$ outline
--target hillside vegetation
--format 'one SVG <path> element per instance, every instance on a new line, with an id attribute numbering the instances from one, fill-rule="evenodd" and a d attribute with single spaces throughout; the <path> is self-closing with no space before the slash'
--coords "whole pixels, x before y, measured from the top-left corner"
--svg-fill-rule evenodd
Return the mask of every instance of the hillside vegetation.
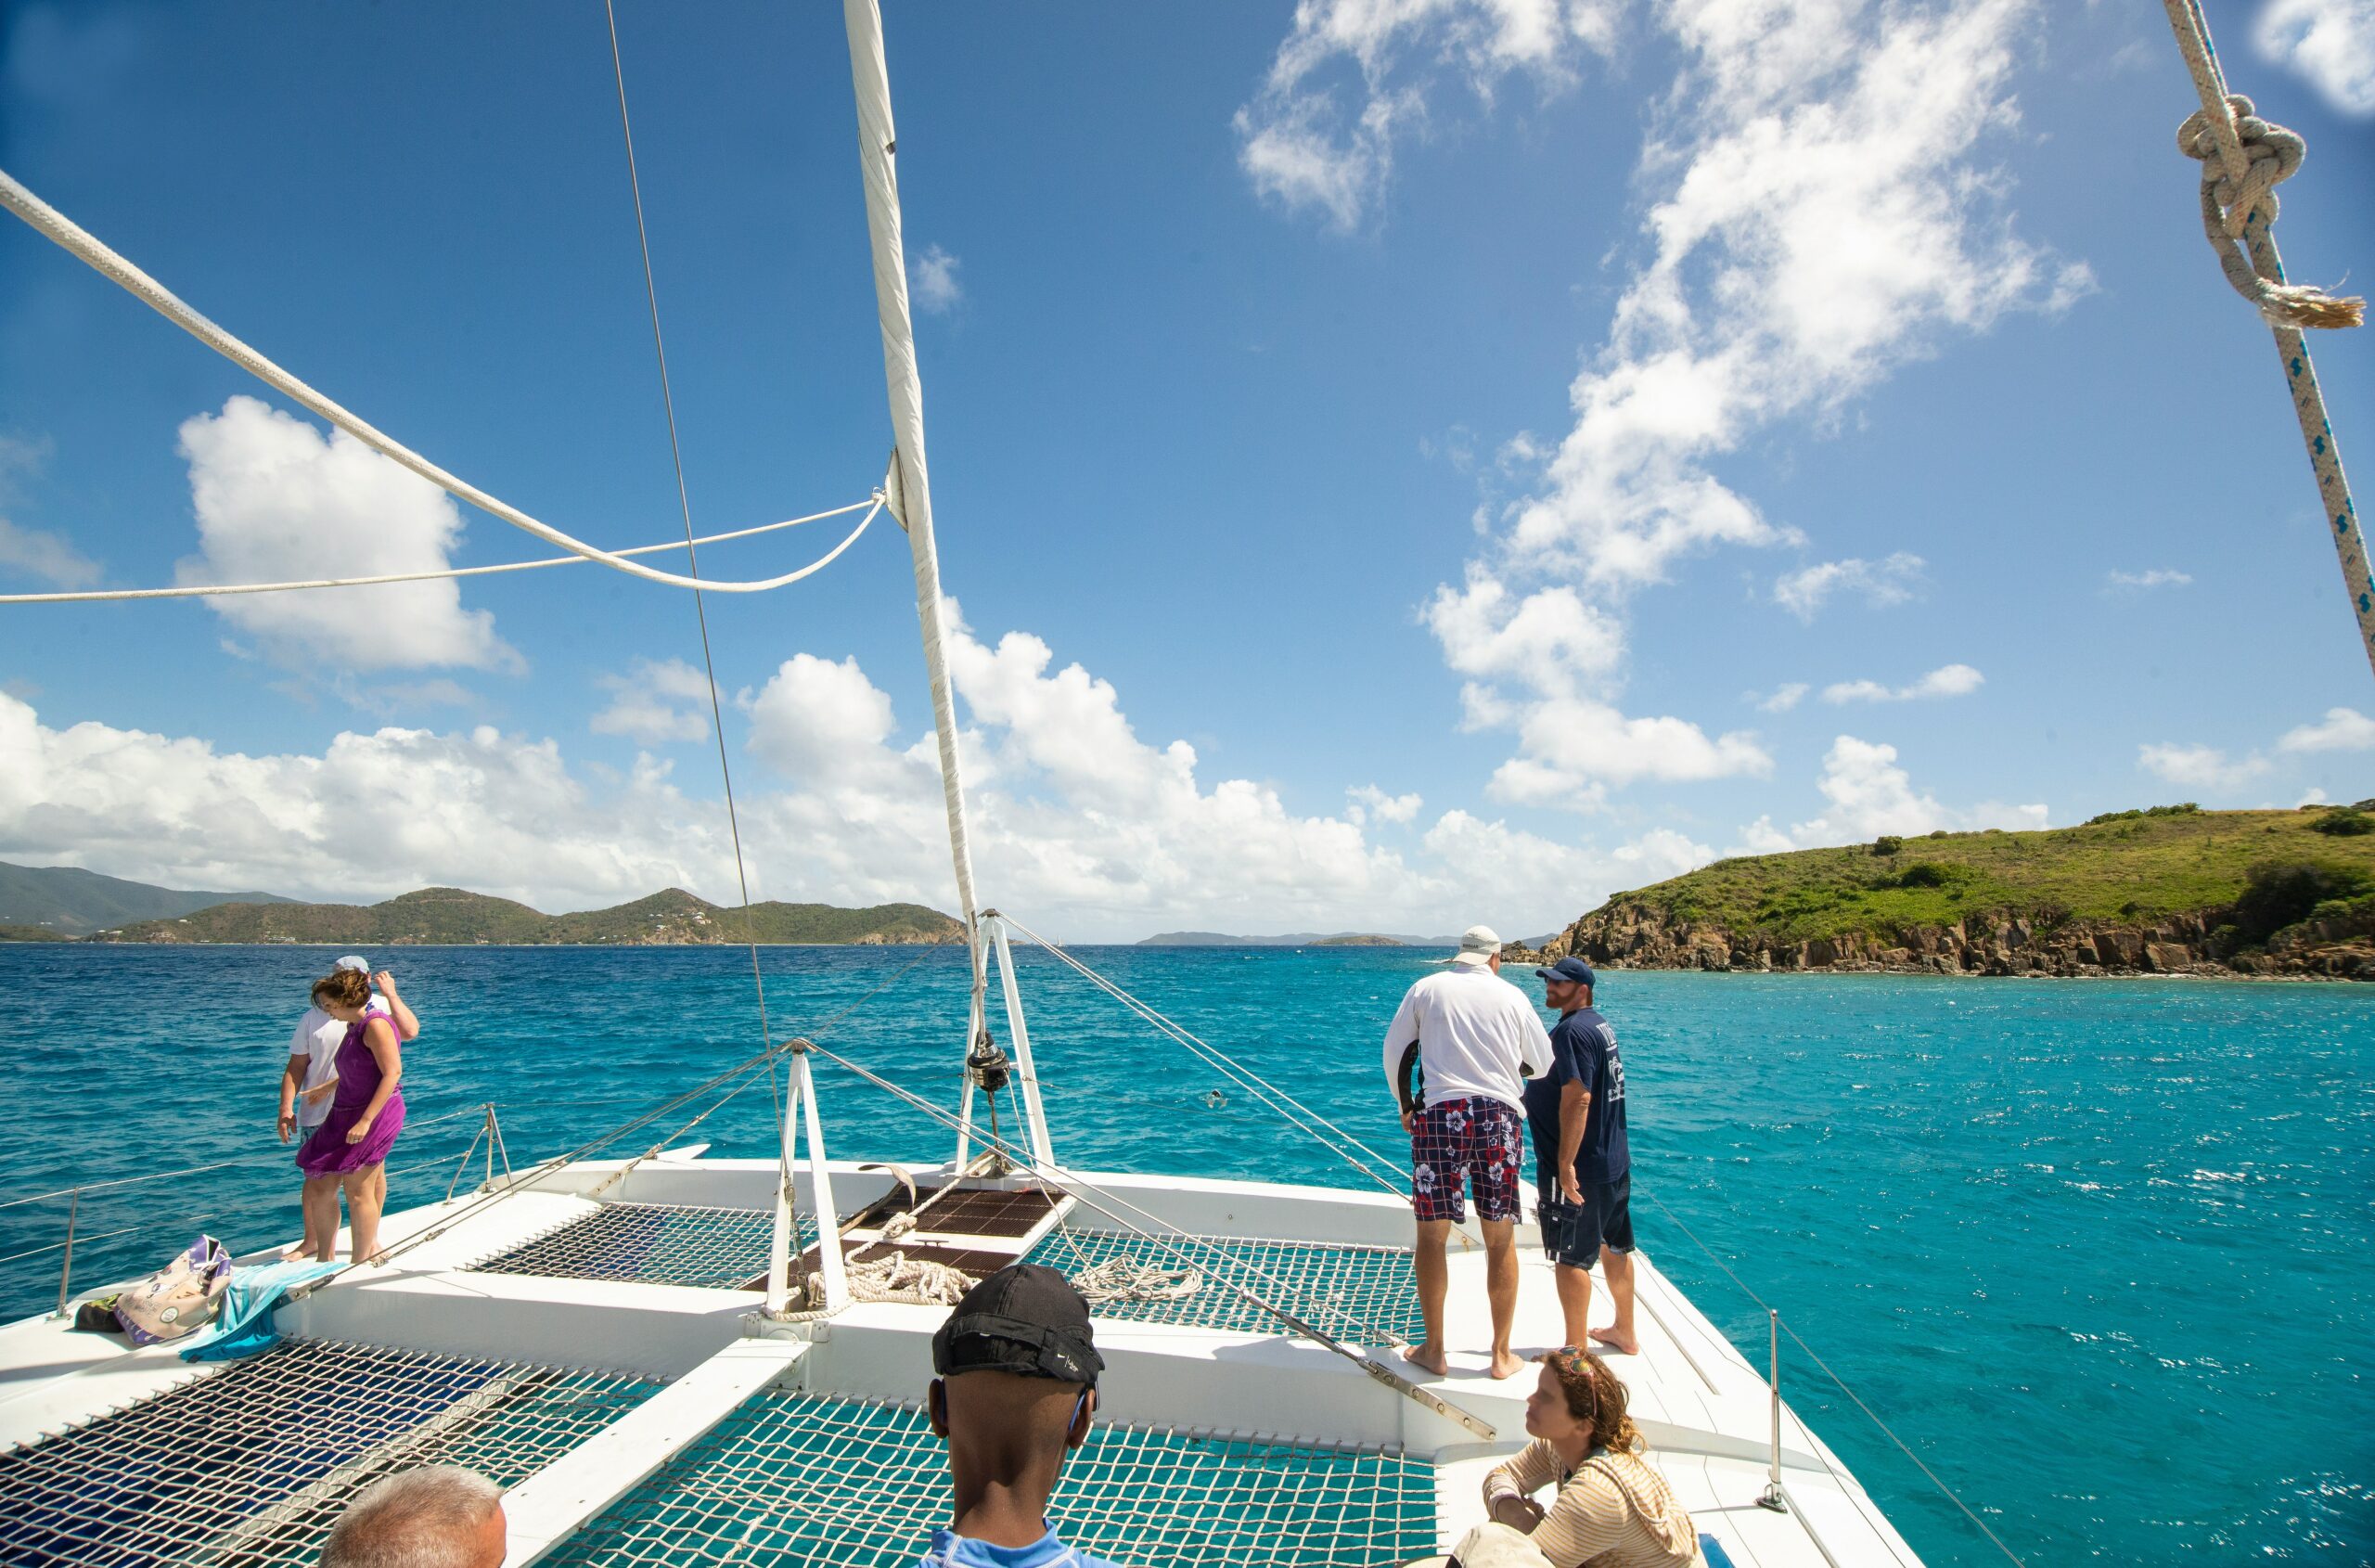
<path id="1" fill-rule="evenodd" d="M 550 916 L 520 903 L 450 888 L 430 888 L 366 906 L 333 904 L 223 904 L 175 919 L 137 922 L 97 932 L 93 940 L 124 942 L 346 945 L 360 946 L 424 944 L 699 945 L 746 941 L 743 915 L 674 888 L 612 908 Z M 825 905 L 768 902 L 752 906 L 751 925 L 760 943 L 828 945 L 961 942 L 964 931 L 957 921 L 922 906 L 903 903 L 851 910 Z"/>
<path id="2" fill-rule="evenodd" d="M 228 902 L 264 903 L 282 902 L 277 895 L 257 892 L 210 892 L 170 889 L 103 875 L 73 867 L 26 867 L 0 861 L 0 926 L 38 928 L 58 935 L 75 936 L 122 922 L 185 916 L 201 908 Z"/>
<path id="3" fill-rule="evenodd" d="M 1728 859 L 1639 891 L 1617 894 L 1553 941 L 1545 951 L 1659 968 L 1894 968 L 1997 973 L 2207 970 L 2356 975 L 2362 961 L 2375 970 L 2375 817 L 2352 808 L 2208 813 L 2188 805 L 2108 814 L 2079 827 L 2028 832 L 1940 833 L 1835 848 Z"/>

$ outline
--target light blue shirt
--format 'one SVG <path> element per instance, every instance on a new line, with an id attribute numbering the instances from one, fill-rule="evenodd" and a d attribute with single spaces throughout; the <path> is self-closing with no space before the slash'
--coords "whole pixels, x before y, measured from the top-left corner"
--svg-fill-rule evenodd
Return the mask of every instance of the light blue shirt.
<path id="1" fill-rule="evenodd" d="M 1021 1548 L 1006 1548 L 958 1536 L 952 1529 L 938 1529 L 918 1568 L 1116 1568 L 1116 1564 L 1064 1546 L 1051 1527 L 1038 1541 Z"/>

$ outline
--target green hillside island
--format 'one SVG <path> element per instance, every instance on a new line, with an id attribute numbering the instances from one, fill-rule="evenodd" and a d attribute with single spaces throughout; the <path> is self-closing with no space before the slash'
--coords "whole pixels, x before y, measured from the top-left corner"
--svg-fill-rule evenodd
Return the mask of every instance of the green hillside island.
<path id="1" fill-rule="evenodd" d="M 1935 833 L 1844 847 L 1727 859 L 1642 890 L 1617 894 L 1551 940 L 1533 962 L 1577 952 L 1598 966 L 1746 970 L 1846 970 L 1984 975 L 2177 973 L 2375 979 L 2375 800 L 2356 806 L 2207 813 L 2189 803 L 2106 814 L 2080 827 L 2029 832 Z"/>
<path id="2" fill-rule="evenodd" d="M 431 887 L 368 906 L 301 903 L 218 905 L 183 917 L 126 924 L 96 932 L 87 941 L 134 943 L 292 944 L 369 946 L 430 944 L 674 945 L 741 943 L 747 937 L 740 909 L 718 906 L 675 888 L 613 908 L 551 916 L 520 903 L 450 888 Z M 890 945 L 962 942 L 964 930 L 955 919 L 924 906 L 902 903 L 851 910 L 825 905 L 768 902 L 751 906 L 756 941 L 776 945 Z"/>

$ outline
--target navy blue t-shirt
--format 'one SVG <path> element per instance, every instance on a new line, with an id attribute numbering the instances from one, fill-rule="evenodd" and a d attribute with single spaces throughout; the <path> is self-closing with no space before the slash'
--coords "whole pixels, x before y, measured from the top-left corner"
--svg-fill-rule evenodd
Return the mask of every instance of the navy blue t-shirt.
<path id="1" fill-rule="evenodd" d="M 1524 1100 L 1536 1157 L 1538 1185 L 1555 1191 L 1560 1100 L 1563 1084 L 1576 1081 L 1592 1099 L 1575 1165 L 1580 1185 L 1611 1182 L 1629 1172 L 1629 1149 L 1626 1136 L 1623 1067 L 1613 1030 L 1595 1009 L 1585 1008 L 1560 1019 L 1549 1030 L 1553 1060 L 1548 1072 L 1525 1085 Z"/>

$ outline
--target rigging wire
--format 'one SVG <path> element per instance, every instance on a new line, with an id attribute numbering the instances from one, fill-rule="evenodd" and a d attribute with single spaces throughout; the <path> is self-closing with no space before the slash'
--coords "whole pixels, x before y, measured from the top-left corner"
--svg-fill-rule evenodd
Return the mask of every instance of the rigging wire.
<path id="1" fill-rule="evenodd" d="M 530 560 L 411 572 L 387 573 L 353 577 L 246 584 L 198 584 L 161 588 L 49 592 L 0 595 L 0 604 L 72 603 L 181 598 L 374 585 L 488 575 L 585 563 L 592 558 L 572 554 Z M 831 551 L 794 574 L 793 581 L 820 571 L 853 545 L 888 502 L 879 489 L 868 499 L 814 514 L 740 530 L 702 536 L 695 544 L 719 543 L 790 528 L 864 509 L 867 514 Z M 669 541 L 612 552 L 624 559 L 687 547 L 683 542 Z"/>
<path id="2" fill-rule="evenodd" d="M 613 2 L 604 0 L 630 184 L 673 464 L 684 525 L 689 577 L 699 583 L 698 553 L 665 352 L 637 169 Z M 703 592 L 696 585 L 693 595 L 741 902 L 741 909 L 753 975 L 763 1045 L 772 1045 L 762 968 L 722 718 Z M 777 1124 L 781 1132 L 781 1102 L 778 1096 Z M 771 1062 L 769 1079 L 772 1089 L 776 1080 Z M 777 1139 L 779 1168 L 782 1138 Z"/>
<path id="3" fill-rule="evenodd" d="M 1826 1375 L 1921 1473 L 1978 1528 L 2005 1557 L 2020 1568 L 2026 1568 L 2022 1559 L 1955 1493 L 1830 1366 L 1726 1262 L 1691 1230 L 1653 1190 L 1644 1189 L 1656 1208 L 1752 1302 L 1778 1319 L 1781 1330 Z"/>

